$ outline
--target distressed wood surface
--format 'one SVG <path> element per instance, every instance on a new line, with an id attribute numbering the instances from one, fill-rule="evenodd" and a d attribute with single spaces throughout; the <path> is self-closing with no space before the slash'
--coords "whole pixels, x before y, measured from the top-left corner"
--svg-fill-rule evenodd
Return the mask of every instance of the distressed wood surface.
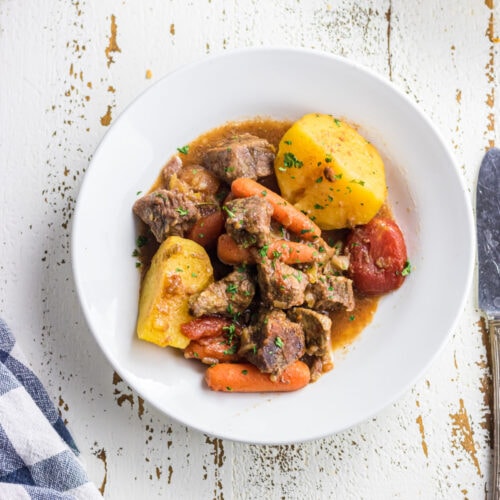
<path id="1" fill-rule="evenodd" d="M 329 438 L 292 446 L 252 446 L 212 438 L 175 423 L 142 401 L 110 367 L 88 331 L 77 300 L 71 271 L 70 240 L 73 210 L 81 181 L 95 148 L 110 125 L 130 101 L 159 78 L 182 64 L 238 47 L 259 46 L 293 46 L 315 48 L 354 59 L 393 81 L 432 119 L 453 151 L 472 201 L 479 164 L 484 150 L 497 141 L 499 31 L 500 11 L 491 0 L 413 0 L 341 0 L 337 1 L 259 0 L 98 0 L 0 0 L 0 315 L 11 325 L 34 368 L 48 389 L 78 443 L 90 475 L 106 498 L 306 499 L 347 498 L 484 498 L 488 488 L 491 458 L 491 387 L 484 326 L 480 319 L 475 298 L 476 280 L 451 339 L 425 376 L 395 404 L 367 422 Z M 429 314 L 440 314 L 437 303 Z"/>

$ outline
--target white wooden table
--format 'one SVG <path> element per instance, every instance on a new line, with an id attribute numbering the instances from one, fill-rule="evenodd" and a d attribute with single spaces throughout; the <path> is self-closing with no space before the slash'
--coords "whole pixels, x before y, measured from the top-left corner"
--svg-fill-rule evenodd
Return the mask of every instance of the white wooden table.
<path id="1" fill-rule="evenodd" d="M 491 456 L 491 387 L 485 334 L 476 305 L 476 279 L 451 339 L 422 380 L 398 401 L 375 418 L 337 435 L 304 444 L 285 446 L 255 446 L 214 439 L 173 422 L 141 400 L 112 370 L 87 328 L 76 296 L 71 269 L 70 240 L 73 212 L 81 181 L 95 148 L 115 118 L 133 98 L 165 74 L 183 64 L 233 48 L 269 45 L 315 48 L 354 59 L 390 79 L 426 112 L 451 146 L 473 203 L 477 172 L 483 152 L 497 141 L 500 47 L 494 38 L 500 34 L 500 9 L 490 0 L 232 0 L 0 0 L 0 315 L 10 324 L 34 369 L 45 384 L 78 443 L 90 476 L 108 499 L 160 498 L 233 499 L 484 498 L 489 484 Z"/>

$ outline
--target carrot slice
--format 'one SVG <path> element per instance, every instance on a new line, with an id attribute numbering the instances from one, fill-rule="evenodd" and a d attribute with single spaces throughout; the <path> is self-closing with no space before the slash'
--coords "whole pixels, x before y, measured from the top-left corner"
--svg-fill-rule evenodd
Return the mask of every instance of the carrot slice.
<path id="1" fill-rule="evenodd" d="M 184 357 L 188 359 L 193 358 L 198 359 L 203 362 L 209 364 L 220 362 L 228 363 L 232 361 L 237 361 L 241 359 L 239 355 L 237 354 L 239 338 L 234 338 L 232 342 L 229 343 L 225 336 L 218 336 L 211 338 L 202 338 L 198 340 L 193 340 L 184 350 Z"/>
<path id="2" fill-rule="evenodd" d="M 192 340 L 197 340 L 201 338 L 207 338 L 224 335 L 232 323 L 231 319 L 213 316 L 206 316 L 204 317 L 197 318 L 181 325 L 180 329 L 182 334 Z"/>
<path id="3" fill-rule="evenodd" d="M 237 244 L 235 240 L 228 234 L 224 233 L 218 238 L 217 247 L 217 254 L 220 261 L 229 265 L 238 265 L 243 263 L 250 264 L 255 263 L 255 259 L 249 250 Z"/>
<path id="4" fill-rule="evenodd" d="M 305 215 L 279 195 L 253 180 L 248 178 L 238 178 L 232 182 L 231 190 L 234 195 L 241 198 L 243 197 L 258 196 L 265 198 L 273 207 L 273 217 L 285 227 L 296 234 L 307 240 L 313 240 L 317 238 L 321 235 L 321 229 Z"/>
<path id="5" fill-rule="evenodd" d="M 290 365 L 278 376 L 276 381 L 272 380 L 270 374 L 260 372 L 258 368 L 252 364 L 248 363 L 220 363 L 207 368 L 205 376 L 205 380 L 209 388 L 215 391 L 234 392 L 285 392 L 297 390 L 306 386 L 310 380 L 310 371 L 307 365 L 299 360 Z"/>

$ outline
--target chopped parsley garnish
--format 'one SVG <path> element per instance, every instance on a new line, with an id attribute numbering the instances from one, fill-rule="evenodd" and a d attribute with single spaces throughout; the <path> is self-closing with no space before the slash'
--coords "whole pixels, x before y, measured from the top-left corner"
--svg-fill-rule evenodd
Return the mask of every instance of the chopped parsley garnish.
<path id="1" fill-rule="evenodd" d="M 332 158 L 331 155 L 327 154 L 325 158 L 325 162 L 328 163 L 332 162 Z"/>
<path id="2" fill-rule="evenodd" d="M 183 269 L 178 267 L 174 269 L 176 270 L 174 271 L 179 272 L 183 272 Z"/>
<path id="3" fill-rule="evenodd" d="M 282 347 L 283 349 L 284 344 L 283 340 L 278 336 L 277 335 L 274 342 L 277 347 L 281 349 Z"/>
<path id="4" fill-rule="evenodd" d="M 336 125 L 340 127 L 341 125 L 341 121 L 339 119 L 335 118 L 334 121 Z"/>
<path id="5" fill-rule="evenodd" d="M 223 327 L 223 331 L 224 329 L 228 334 L 229 335 L 234 335 L 234 334 L 236 330 L 236 325 L 233 323 L 229 324 L 231 325 L 225 326 Z"/>
<path id="6" fill-rule="evenodd" d="M 185 209 L 182 207 L 178 207 L 176 210 L 179 215 L 184 216 L 188 215 L 189 211 Z"/>
<path id="7" fill-rule="evenodd" d="M 136 194 L 138 196 L 143 192 L 141 191 L 137 191 Z"/>
<path id="8" fill-rule="evenodd" d="M 265 245 L 259 249 L 259 254 L 261 257 L 265 257 L 267 256 L 268 248 L 269 250 L 269 245 Z"/>
<path id="9" fill-rule="evenodd" d="M 361 185 L 362 186 L 364 186 L 365 182 L 366 181 L 354 179 L 349 182 L 354 183 Z"/>
<path id="10" fill-rule="evenodd" d="M 138 249 L 134 249 L 134 251 L 132 253 L 132 257 L 138 257 L 140 255 L 140 251 L 139 253 Z"/>
<path id="11" fill-rule="evenodd" d="M 137 237 L 136 244 L 139 249 L 145 245 L 146 245 L 147 241 L 148 241 L 147 237 L 143 236 L 144 235 L 140 235 Z"/>
<path id="12" fill-rule="evenodd" d="M 406 261 L 405 265 L 401 273 L 402 276 L 405 276 L 409 275 L 412 271 L 412 266 L 410 262 L 411 261 Z"/>
<path id="13" fill-rule="evenodd" d="M 248 370 L 246 369 L 244 369 L 240 372 L 244 375 L 247 375 L 248 374 Z"/>
<path id="14" fill-rule="evenodd" d="M 226 390 L 228 391 L 232 391 L 232 388 L 230 386 L 226 386 Z"/>
<path id="15" fill-rule="evenodd" d="M 349 317 L 349 321 L 354 321 L 355 317 L 354 315 L 350 315 Z"/>
<path id="16" fill-rule="evenodd" d="M 179 152 L 185 155 L 187 155 L 189 151 L 189 145 L 185 145 L 185 146 L 178 148 L 177 149 Z"/>
<path id="17" fill-rule="evenodd" d="M 136 269 L 137 268 L 141 267 L 142 263 L 141 265 L 141 262 L 137 261 L 135 264 Z"/>
<path id="18" fill-rule="evenodd" d="M 224 205 L 223 208 L 223 209 L 227 214 L 229 217 L 234 218 L 236 216 L 234 212 L 231 211 L 228 207 Z"/>
<path id="19" fill-rule="evenodd" d="M 288 140 L 285 140 L 284 143 L 288 145 L 292 145 L 292 141 Z"/>
<path id="20" fill-rule="evenodd" d="M 297 159 L 293 153 L 289 152 L 288 152 L 284 154 L 283 165 L 288 168 L 293 168 L 293 167 L 297 168 L 301 168 L 303 166 L 303 162 Z"/>
<path id="21" fill-rule="evenodd" d="M 223 351 L 223 354 L 230 354 L 228 355 L 235 354 L 237 352 L 238 348 L 236 344 L 234 344 L 229 348 Z"/>
<path id="22" fill-rule="evenodd" d="M 323 181 L 323 177 L 322 176 L 318 178 L 314 181 L 317 183 L 321 183 Z"/>
<path id="23" fill-rule="evenodd" d="M 264 189 L 261 193 L 261 194 L 263 197 L 267 196 L 267 191 L 265 190 Z"/>
<path id="24" fill-rule="evenodd" d="M 320 210 L 325 208 L 324 206 L 317 203 L 314 205 L 314 209 Z"/>
<path id="25" fill-rule="evenodd" d="M 312 232 L 312 229 L 302 229 L 300 232 L 300 234 L 306 234 Z"/>
<path id="26" fill-rule="evenodd" d="M 237 285 L 234 283 L 230 283 L 226 288 L 226 292 L 230 294 L 235 294 L 237 291 Z"/>
<path id="27" fill-rule="evenodd" d="M 192 271 L 191 276 L 194 278 L 198 277 L 198 274 L 193 272 Z"/>

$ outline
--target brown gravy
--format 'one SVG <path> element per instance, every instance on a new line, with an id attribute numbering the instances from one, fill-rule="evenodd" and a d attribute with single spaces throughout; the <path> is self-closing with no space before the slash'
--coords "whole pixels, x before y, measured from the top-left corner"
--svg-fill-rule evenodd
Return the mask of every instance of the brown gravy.
<path id="1" fill-rule="evenodd" d="M 244 133 L 249 133 L 267 139 L 277 149 L 282 136 L 293 122 L 287 121 L 280 121 L 264 118 L 258 118 L 242 122 L 232 122 L 208 131 L 189 143 L 189 149 L 187 154 L 179 154 L 185 166 L 200 164 L 207 147 L 230 137 Z M 336 311 L 330 314 L 332 321 L 332 349 L 338 349 L 345 348 L 354 341 L 361 332 L 371 321 L 378 305 L 379 297 L 362 297 L 355 294 L 356 304 L 355 309 L 350 312 L 343 310 Z M 149 238 L 141 254 L 143 277 L 158 246 L 153 237 Z M 164 187 L 161 173 L 149 191 Z M 390 211 L 385 205 L 382 209 L 389 215 Z M 277 190 L 277 185 L 272 188 Z"/>

